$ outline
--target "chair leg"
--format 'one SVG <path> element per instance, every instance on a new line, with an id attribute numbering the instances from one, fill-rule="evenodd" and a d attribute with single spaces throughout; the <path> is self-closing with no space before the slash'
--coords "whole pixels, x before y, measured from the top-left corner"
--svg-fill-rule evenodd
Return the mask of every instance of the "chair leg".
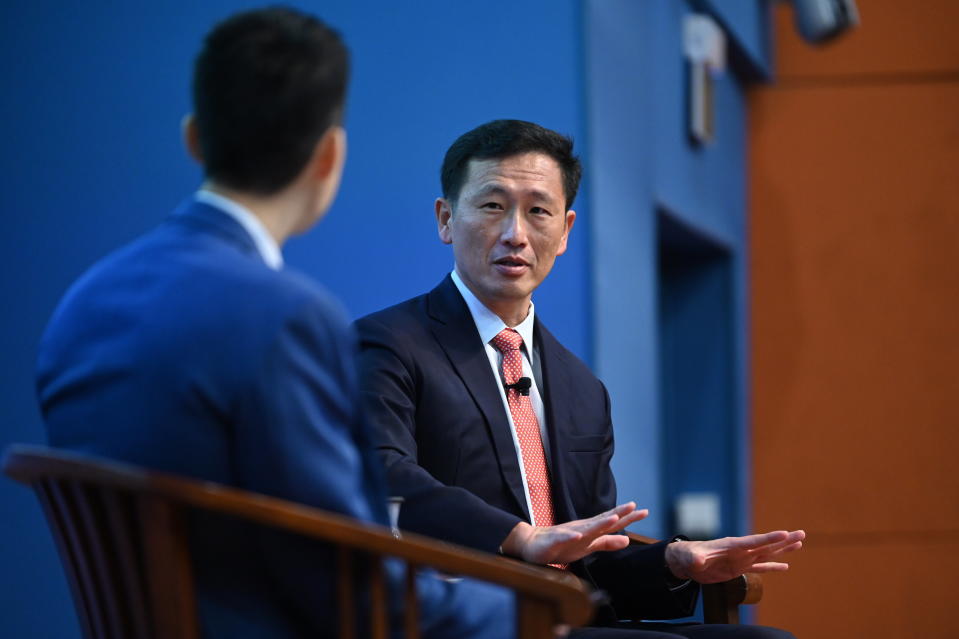
<path id="1" fill-rule="evenodd" d="M 553 633 L 555 622 L 555 617 L 552 608 L 548 602 L 532 598 L 527 596 L 517 599 L 518 629 L 517 636 L 523 639 L 552 639 Z"/>
<path id="2" fill-rule="evenodd" d="M 419 608 L 417 592 L 416 577 L 419 567 L 412 563 L 407 565 L 405 588 L 405 616 L 404 620 L 407 639 L 419 639 Z"/>
<path id="3" fill-rule="evenodd" d="M 371 633 L 372 639 L 388 639 L 389 632 L 388 597 L 382 556 L 372 555 L 368 558 L 370 562 L 370 580 L 371 620 L 372 624 Z"/>
<path id="4" fill-rule="evenodd" d="M 353 579 L 353 554 L 347 547 L 338 546 L 338 579 L 339 627 L 339 639 L 355 639 L 356 635 L 355 622 L 356 608 L 355 593 Z"/>

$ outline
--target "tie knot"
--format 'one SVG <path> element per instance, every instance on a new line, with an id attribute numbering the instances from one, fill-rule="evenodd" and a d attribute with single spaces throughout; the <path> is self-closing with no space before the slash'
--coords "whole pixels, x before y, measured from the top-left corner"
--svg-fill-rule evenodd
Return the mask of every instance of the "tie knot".
<path id="1" fill-rule="evenodd" d="M 510 328 L 505 328 L 491 340 L 492 345 L 499 351 L 504 353 L 510 351 L 519 350 L 523 342 L 522 336 L 516 331 Z"/>

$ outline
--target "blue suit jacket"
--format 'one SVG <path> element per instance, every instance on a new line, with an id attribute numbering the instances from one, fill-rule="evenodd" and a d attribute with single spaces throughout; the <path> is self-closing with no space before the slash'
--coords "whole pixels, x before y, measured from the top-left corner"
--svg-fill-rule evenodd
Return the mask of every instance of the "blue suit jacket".
<path id="1" fill-rule="evenodd" d="M 365 521 L 386 522 L 380 469 L 358 413 L 354 335 L 340 306 L 312 281 L 287 269 L 276 271 L 265 266 L 246 231 L 223 211 L 191 200 L 153 232 L 100 261 L 71 288 L 52 318 L 40 348 L 37 382 L 41 406 L 52 445 L 236 486 L 346 514 Z M 332 636 L 336 630 L 332 554 L 318 545 L 207 516 L 192 525 L 202 623 L 208 636 Z M 428 585 L 423 618 L 459 610 L 454 594 L 436 583 Z"/>
<path id="2" fill-rule="evenodd" d="M 375 430 L 391 491 L 406 498 L 400 522 L 401 527 L 493 552 L 519 520 L 529 521 L 520 470 L 506 414 L 485 350 L 465 302 L 448 276 L 431 292 L 358 320 L 361 343 L 361 388 L 364 407 Z M 609 398 L 604 386 L 577 357 L 562 346 L 537 318 L 533 329 L 537 384 L 542 389 L 550 451 L 549 464 L 557 523 L 592 516 L 616 505 L 616 487 L 609 465 L 614 450 Z M 573 570 L 610 594 L 618 618 L 665 618 L 690 615 L 697 591 L 693 585 L 675 594 L 667 588 L 663 543 L 645 548 L 634 547 L 615 553 L 599 553 L 572 566 Z"/>

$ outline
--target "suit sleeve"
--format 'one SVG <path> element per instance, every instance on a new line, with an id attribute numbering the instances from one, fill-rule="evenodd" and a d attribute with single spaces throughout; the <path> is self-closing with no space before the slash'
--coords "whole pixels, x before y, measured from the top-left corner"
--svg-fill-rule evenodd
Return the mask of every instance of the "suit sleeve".
<path id="1" fill-rule="evenodd" d="M 283 322 L 253 373 L 254 383 L 239 401 L 242 405 L 233 438 L 239 484 L 255 490 L 351 516 L 361 520 L 384 522 L 383 492 L 371 445 L 358 417 L 355 362 L 356 338 L 338 307 L 318 296 L 303 303 Z"/>
<path id="2" fill-rule="evenodd" d="M 669 588 L 665 555 L 666 541 L 650 545 L 632 545 L 620 551 L 608 553 L 596 553 L 584 560 L 589 576 L 595 584 L 609 595 L 611 604 L 618 619 L 666 619 L 690 616 L 694 611 L 699 590 L 698 585 L 692 582 L 674 591 Z M 604 401 L 604 422 L 609 442 L 600 455 L 596 478 L 592 483 L 593 494 L 592 499 L 598 506 L 597 511 L 612 508 L 616 503 L 616 487 L 610 464 L 614 449 L 610 399 L 605 388 L 600 382 Z"/>
<path id="3" fill-rule="evenodd" d="M 611 604 L 618 619 L 671 619 L 689 616 L 694 613 L 699 589 L 698 583 L 692 582 L 674 591 L 670 590 L 667 584 L 668 570 L 665 561 L 665 548 L 667 541 L 647 546 L 632 545 L 623 550 L 611 553 L 597 553 L 588 567 L 589 576 L 595 584 L 609 595 Z"/>
<path id="4" fill-rule="evenodd" d="M 364 318 L 357 323 L 361 344 L 360 366 L 361 386 L 361 404 L 386 470 L 388 487 L 392 494 L 404 497 L 400 522 L 401 528 L 489 552 L 496 552 L 502 542 L 521 519 L 514 515 L 492 506 L 469 491 L 459 487 L 446 485 L 437 479 L 418 463 L 417 448 L 417 406 L 422 388 L 421 372 L 413 354 L 414 348 L 403 348 L 416 338 L 395 331 L 372 318 Z"/>
<path id="5" fill-rule="evenodd" d="M 358 419 L 355 361 L 356 339 L 338 306 L 321 294 L 307 294 L 277 312 L 275 323 L 247 336 L 249 343 L 237 346 L 257 355 L 256 361 L 244 362 L 251 369 L 240 378 L 251 380 L 237 391 L 228 437 L 237 486 L 363 520 L 386 523 L 384 496 L 375 456 Z M 337 558 L 330 546 L 301 536 L 272 529 L 247 526 L 258 555 L 252 563 L 265 573 L 261 578 L 276 590 L 278 599 L 288 603 L 301 621 L 315 632 L 336 622 L 329 616 L 330 602 L 336 600 L 336 584 L 333 576 Z M 216 574 L 232 575 L 230 566 L 220 566 Z M 231 543 L 227 534 L 218 543 Z"/>

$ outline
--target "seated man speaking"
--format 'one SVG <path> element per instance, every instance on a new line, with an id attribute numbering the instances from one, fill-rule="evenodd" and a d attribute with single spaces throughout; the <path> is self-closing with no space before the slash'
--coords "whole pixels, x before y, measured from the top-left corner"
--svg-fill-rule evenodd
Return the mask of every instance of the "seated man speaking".
<path id="1" fill-rule="evenodd" d="M 608 535 L 590 543 L 578 536 L 585 517 L 605 516 L 633 522 L 646 515 L 630 503 L 616 507 L 616 487 L 610 468 L 613 440 L 609 398 L 602 383 L 551 335 L 535 312 L 531 296 L 564 251 L 576 217 L 572 207 L 582 170 L 568 138 L 529 122 L 499 120 L 482 125 L 458 138 L 446 153 L 441 172 L 443 196 L 434 203 L 440 241 L 452 245 L 455 268 L 433 291 L 360 319 L 362 403 L 378 437 L 392 492 L 406 499 L 399 526 L 476 548 L 568 569 L 611 594 L 611 605 L 600 610 L 595 627 L 573 631 L 580 637 L 790 637 L 784 631 L 754 626 L 643 623 L 635 620 L 676 618 L 692 614 L 700 583 L 722 582 L 745 572 L 786 570 L 782 556 L 802 547 L 803 531 L 784 531 L 704 542 L 675 540 L 646 547 L 628 546 L 624 536 Z"/>

